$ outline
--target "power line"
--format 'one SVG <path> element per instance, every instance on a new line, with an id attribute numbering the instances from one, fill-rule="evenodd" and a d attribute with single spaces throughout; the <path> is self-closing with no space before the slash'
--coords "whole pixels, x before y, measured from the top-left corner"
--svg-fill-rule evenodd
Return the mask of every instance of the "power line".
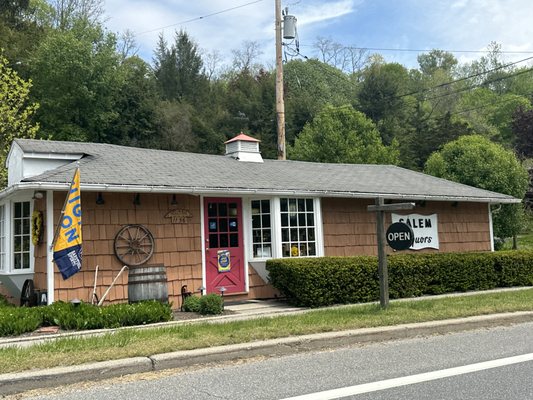
<path id="1" fill-rule="evenodd" d="M 482 53 L 486 54 L 489 50 L 459 50 L 433 49 L 417 49 L 395 48 L 389 48 L 369 47 L 365 47 L 343 46 L 347 49 L 369 51 L 380 51 L 403 52 L 414 52 L 421 53 L 430 52 L 434 50 L 439 50 L 444 52 L 453 53 Z M 500 50 L 499 53 L 506 54 L 533 54 L 533 50 L 529 51 L 506 51 Z M 303 47 L 314 47 L 314 45 L 300 45 Z"/>
<path id="2" fill-rule="evenodd" d="M 533 59 L 533 56 L 507 64 L 496 67 L 492 69 L 480 72 L 464 77 L 428 88 L 423 89 L 421 90 L 408 93 L 397 96 L 394 98 L 400 98 L 408 96 L 422 93 L 426 92 L 443 87 L 451 85 L 455 83 L 463 81 L 484 75 L 490 73 L 521 63 L 529 60 Z"/>
<path id="3" fill-rule="evenodd" d="M 139 36 L 145 34 L 150 33 L 161 30 L 179 25 L 181 25 L 200 20 L 227 12 L 231 11 L 251 5 L 264 1 L 265 0 L 257 0 L 250 2 L 237 6 L 225 9 L 215 12 L 206 15 L 193 18 L 165 26 L 137 33 L 136 36 Z"/>

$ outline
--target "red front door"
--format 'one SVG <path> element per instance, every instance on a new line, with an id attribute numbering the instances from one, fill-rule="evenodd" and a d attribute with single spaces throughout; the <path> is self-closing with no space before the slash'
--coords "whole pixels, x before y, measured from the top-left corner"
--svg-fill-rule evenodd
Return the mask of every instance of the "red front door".
<path id="1" fill-rule="evenodd" d="M 241 293 L 245 291 L 245 275 L 242 220 L 242 206 L 241 199 L 235 198 L 204 198 L 204 219 L 206 270 L 206 283 L 207 293 L 220 293 L 220 288 L 225 287 L 225 294 L 232 293 Z"/>

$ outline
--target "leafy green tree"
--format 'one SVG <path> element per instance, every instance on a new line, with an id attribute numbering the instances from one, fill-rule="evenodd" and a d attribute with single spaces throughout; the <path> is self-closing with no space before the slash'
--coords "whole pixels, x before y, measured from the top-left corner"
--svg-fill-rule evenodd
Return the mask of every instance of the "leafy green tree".
<path id="1" fill-rule="evenodd" d="M 40 44 L 31 61 L 31 69 L 34 86 L 33 96 L 41 105 L 37 116 L 40 123 L 42 136 L 60 140 L 87 141 L 102 142 L 109 141 L 106 137 L 106 133 L 117 117 L 116 103 L 117 93 L 121 86 L 120 57 L 116 51 L 116 39 L 114 35 L 105 31 L 100 25 L 88 26 L 85 20 L 67 31 L 54 30 Z"/>
<path id="2" fill-rule="evenodd" d="M 294 144 L 288 151 L 289 158 L 293 159 L 318 162 L 342 163 L 377 164 L 397 164 L 399 151 L 395 142 L 390 146 L 384 146 L 374 123 L 350 105 L 336 107 L 327 105 L 311 122 L 306 125 Z"/>
<path id="3" fill-rule="evenodd" d="M 31 86 L 31 82 L 27 82 L 21 79 L 16 72 L 9 67 L 8 61 L 4 56 L 0 54 L 0 187 L 5 187 L 7 180 L 7 171 L 5 167 L 6 157 L 14 138 L 34 138 L 38 130 L 38 125 L 32 121 L 33 114 L 38 107 L 36 103 L 30 103 L 28 99 Z"/>
<path id="4" fill-rule="evenodd" d="M 277 154 L 277 138 L 275 122 L 275 75 L 261 70 L 254 76 L 249 69 L 244 69 L 228 81 L 224 101 L 224 108 L 226 112 L 222 115 L 217 128 L 230 138 L 241 131 L 248 133 L 261 141 L 261 152 L 265 158 L 275 158 Z"/>
<path id="5" fill-rule="evenodd" d="M 149 147 L 154 145 L 158 138 L 158 133 L 156 129 L 157 107 L 160 101 L 157 91 L 154 77 L 149 65 L 138 57 L 134 56 L 125 59 L 120 65 L 118 69 L 120 83 L 115 94 L 114 113 L 115 117 L 104 132 L 104 136 L 107 142 L 142 147 Z"/>
<path id="6" fill-rule="evenodd" d="M 321 61 L 311 59 L 306 61 L 296 60 L 288 62 L 284 67 L 285 106 L 286 124 L 286 137 L 289 144 L 294 142 L 295 137 L 299 134 L 305 125 L 328 104 L 339 106 L 347 104 L 355 104 L 356 82 L 338 69 Z"/>
<path id="7" fill-rule="evenodd" d="M 358 97 L 359 104 L 358 108 L 376 123 L 385 144 L 390 144 L 394 138 L 398 138 L 405 133 L 402 129 L 406 126 L 406 120 L 414 107 L 415 103 L 411 101 L 407 95 L 410 91 L 410 78 L 407 69 L 398 63 L 384 63 L 377 60 L 367 67 L 362 73 L 362 81 L 359 88 Z"/>
<path id="8" fill-rule="evenodd" d="M 526 171 L 512 152 L 480 135 L 468 135 L 447 144 L 439 151 L 432 154 L 426 163 L 425 172 L 435 176 L 447 179 L 487 190 L 503 193 L 522 199 L 528 187 L 528 175 Z M 513 205 L 502 205 L 494 214 L 493 219 L 495 236 L 503 238 L 514 236 L 520 231 L 523 214 L 523 209 L 521 205 L 511 204 Z"/>

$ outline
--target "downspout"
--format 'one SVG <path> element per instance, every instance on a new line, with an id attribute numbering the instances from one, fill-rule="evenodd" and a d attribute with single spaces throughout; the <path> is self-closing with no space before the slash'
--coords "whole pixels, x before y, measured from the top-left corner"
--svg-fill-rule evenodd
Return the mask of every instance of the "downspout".
<path id="1" fill-rule="evenodd" d="M 47 304 L 49 305 L 54 302 L 54 274 L 53 253 L 52 244 L 54 233 L 53 221 L 54 221 L 53 199 L 54 193 L 52 190 L 48 190 L 46 196 L 46 234 L 47 240 L 46 247 L 47 251 L 46 256 L 46 267 L 47 289 Z"/>

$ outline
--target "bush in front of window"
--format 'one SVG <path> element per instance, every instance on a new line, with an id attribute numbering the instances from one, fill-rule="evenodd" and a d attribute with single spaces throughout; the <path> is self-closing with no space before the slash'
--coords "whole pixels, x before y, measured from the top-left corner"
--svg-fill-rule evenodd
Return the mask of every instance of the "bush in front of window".
<path id="1" fill-rule="evenodd" d="M 171 304 L 162 303 L 157 301 L 145 301 L 132 304 L 117 304 L 101 307 L 85 303 L 77 305 L 64 302 L 56 302 L 49 306 L 31 307 L 0 307 L 0 336 L 14 336 L 33 331 L 43 326 L 58 326 L 64 330 L 77 330 L 92 329 L 115 328 L 123 326 L 133 326 L 168 321 L 173 318 Z"/>
<path id="2" fill-rule="evenodd" d="M 475 290 L 485 290 L 498 287 L 525 286 L 533 285 L 533 252 L 511 251 L 492 253 L 449 253 L 388 255 L 389 285 L 389 298 L 403 298 L 437 294 Z M 315 307 L 337 304 L 359 303 L 379 300 L 378 257 L 366 256 L 358 257 L 332 257 L 289 259 L 274 259 L 266 261 L 271 284 L 292 303 L 300 306 Z"/>

